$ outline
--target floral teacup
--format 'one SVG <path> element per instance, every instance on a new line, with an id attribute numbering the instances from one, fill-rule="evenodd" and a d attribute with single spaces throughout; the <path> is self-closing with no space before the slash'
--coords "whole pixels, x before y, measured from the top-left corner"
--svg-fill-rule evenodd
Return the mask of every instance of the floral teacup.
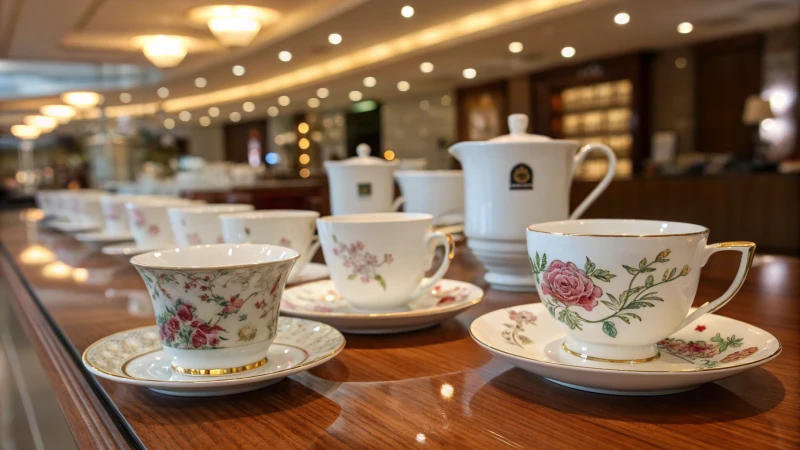
<path id="1" fill-rule="evenodd" d="M 170 224 L 177 243 L 180 247 L 195 245 L 220 243 L 224 242 L 219 216 L 223 214 L 251 211 L 255 208 L 248 204 L 208 204 L 201 207 L 194 206 L 186 207 L 173 207 L 168 210 Z"/>
<path id="2" fill-rule="evenodd" d="M 326 263 L 330 270 L 332 280 L 337 291 L 355 307 L 367 309 L 389 309 L 406 305 L 427 291 L 431 290 L 438 281 L 442 279 L 449 267 L 449 260 L 446 256 L 433 277 L 423 280 L 425 271 L 430 265 L 434 253 L 430 250 L 439 244 L 445 247 L 445 255 L 451 254 L 452 244 L 448 236 L 437 232 L 432 232 L 433 218 L 430 214 L 410 213 L 374 213 L 322 217 L 316 221 Z"/>
<path id="3" fill-rule="evenodd" d="M 289 272 L 299 256 L 299 252 L 283 247 L 252 244 L 217 244 L 150 252 L 133 257 L 131 261 L 144 280 L 151 298 L 164 351 L 172 360 L 172 367 L 177 373 L 192 375 L 224 375 L 260 367 L 266 363 L 267 350 L 276 336 L 280 300 Z"/>
<path id="4" fill-rule="evenodd" d="M 171 229 L 167 212 L 168 207 L 179 206 L 199 205 L 203 203 L 180 198 L 158 197 L 153 196 L 134 199 L 125 203 L 128 216 L 129 228 L 137 246 L 145 248 L 168 248 L 176 245 L 175 239 Z"/>
<path id="5" fill-rule="evenodd" d="M 732 299 L 743 283 L 751 264 L 756 244 L 749 242 L 732 242 L 706 245 L 709 230 L 703 226 L 673 222 L 627 220 L 569 220 L 534 224 L 527 231 L 528 250 L 537 288 L 542 301 L 567 334 L 563 349 L 569 353 L 589 359 L 614 362 L 637 363 L 658 359 L 657 343 L 706 313 L 713 313 Z M 711 255 L 720 251 L 738 251 L 743 254 L 738 271 L 730 288 L 720 297 L 689 314 L 698 286 L 700 271 Z"/>

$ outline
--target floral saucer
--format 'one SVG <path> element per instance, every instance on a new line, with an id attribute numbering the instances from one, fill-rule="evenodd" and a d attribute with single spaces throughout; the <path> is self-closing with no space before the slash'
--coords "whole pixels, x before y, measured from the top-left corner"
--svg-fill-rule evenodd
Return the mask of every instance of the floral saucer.
<path id="1" fill-rule="evenodd" d="M 133 237 L 130 233 L 111 233 L 104 231 L 96 231 L 94 232 L 80 233 L 75 235 L 75 239 L 82 242 L 93 243 L 100 243 L 121 242 L 132 241 Z"/>
<path id="2" fill-rule="evenodd" d="M 318 263 L 308 263 L 299 274 L 290 277 L 286 282 L 290 285 L 304 283 L 322 279 L 328 277 L 330 273 L 327 265 Z"/>
<path id="3" fill-rule="evenodd" d="M 123 242 L 123 243 L 104 246 L 101 251 L 104 254 L 114 256 L 131 256 L 157 250 L 160 248 L 138 246 L 133 242 Z"/>
<path id="4" fill-rule="evenodd" d="M 705 315 L 658 344 L 660 356 L 657 360 L 641 364 L 626 364 L 590 361 L 567 353 L 562 347 L 565 335 L 541 302 L 493 311 L 478 318 L 471 325 L 470 332 L 474 340 L 498 357 L 518 367 L 565 386 L 591 392 L 619 395 L 661 395 L 691 390 L 705 383 L 716 381 L 760 366 L 774 359 L 781 351 L 781 343 L 770 333 L 742 322 L 718 315 Z"/>
<path id="5" fill-rule="evenodd" d="M 108 336 L 92 344 L 83 354 L 82 359 L 85 367 L 96 376 L 122 383 L 146 387 L 156 392 L 174 396 L 199 397 L 228 395 L 255 390 L 277 382 L 289 375 L 310 369 L 333 358 L 345 347 L 345 340 L 341 333 L 329 326 L 309 320 L 279 317 L 278 334 L 273 344 L 269 347 L 266 365 L 246 372 L 210 378 L 199 378 L 195 376 L 177 374 L 170 369 L 171 362 L 163 353 L 157 326 L 148 326 L 125 331 Z"/>
<path id="6" fill-rule="evenodd" d="M 390 334 L 417 330 L 433 326 L 480 302 L 484 294 L 482 289 L 469 283 L 453 280 L 443 279 L 427 294 L 416 299 L 403 308 L 388 310 L 368 310 L 355 308 L 337 293 L 331 280 L 322 280 L 286 289 L 283 295 L 280 312 L 286 315 L 313 319 L 335 327 L 341 331 L 356 334 Z"/>

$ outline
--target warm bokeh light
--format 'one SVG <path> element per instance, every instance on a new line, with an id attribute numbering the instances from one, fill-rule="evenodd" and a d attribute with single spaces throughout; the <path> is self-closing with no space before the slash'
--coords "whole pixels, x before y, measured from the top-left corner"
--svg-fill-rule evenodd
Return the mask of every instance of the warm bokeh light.
<path id="1" fill-rule="evenodd" d="M 168 35 L 144 35 L 133 38 L 134 44 L 141 48 L 146 58 L 154 65 L 159 68 L 170 68 L 179 65 L 188 53 L 186 38 L 182 36 Z"/>
<path id="2" fill-rule="evenodd" d="M 406 18 L 409 18 L 413 16 L 415 12 L 414 8 L 412 6 L 406 5 L 401 8 L 401 15 Z"/>
<path id="3" fill-rule="evenodd" d="M 287 62 L 291 61 L 293 56 L 291 52 L 287 51 L 283 51 L 279 52 L 278 57 L 280 61 Z"/>
<path id="4" fill-rule="evenodd" d="M 244 102 L 242 108 L 245 112 L 253 112 L 255 109 L 255 105 L 253 102 L 249 101 L 248 102 Z"/>
<path id="5" fill-rule="evenodd" d="M 299 172 L 300 177 L 303 178 L 308 178 L 310 175 L 310 170 L 307 168 L 302 168 Z"/>
<path id="6" fill-rule="evenodd" d="M 75 108 L 67 105 L 54 104 L 52 105 L 46 105 L 40 108 L 40 111 L 43 115 L 55 118 L 60 124 L 66 124 L 74 117 L 76 113 Z"/>
<path id="7" fill-rule="evenodd" d="M 693 26 L 691 23 L 687 22 L 682 22 L 684 23 L 680 23 L 677 27 L 677 31 L 682 34 L 688 34 L 692 32 L 693 30 Z"/>
<path id="8" fill-rule="evenodd" d="M 376 78 L 371 76 L 370 76 L 363 78 L 363 85 L 366 87 L 372 87 L 376 86 L 377 82 Z"/>
<path id="9" fill-rule="evenodd" d="M 320 101 L 318 98 L 312 97 L 307 100 L 307 105 L 311 108 L 316 108 L 320 106 Z"/>
<path id="10" fill-rule="evenodd" d="M 328 89 L 323 87 L 318 89 L 317 89 L 316 93 L 317 95 L 320 99 L 324 99 L 328 97 L 330 93 Z"/>
<path id="11" fill-rule="evenodd" d="M 278 103 L 279 105 L 284 107 L 289 106 L 290 102 L 290 98 L 288 96 L 284 95 L 278 98 Z"/>
<path id="12" fill-rule="evenodd" d="M 573 57 L 576 53 L 576 52 L 575 48 L 571 47 L 563 47 L 561 51 L 561 55 L 565 58 L 569 58 Z"/>
<path id="13" fill-rule="evenodd" d="M 58 120 L 50 116 L 42 115 L 28 115 L 30 116 L 25 116 L 23 122 L 27 125 L 39 129 L 41 133 L 46 133 L 50 132 L 55 129 L 58 124 Z"/>
<path id="14" fill-rule="evenodd" d="M 190 119 L 191 121 L 192 114 L 188 111 L 183 111 L 179 113 L 179 118 L 181 121 L 188 122 Z"/>
<path id="15" fill-rule="evenodd" d="M 89 273 L 87 269 L 83 268 L 74 268 L 71 274 L 74 281 L 78 283 L 85 283 L 88 279 Z"/>
<path id="16" fill-rule="evenodd" d="M 451 105 L 451 97 L 447 95 L 446 95 L 442 97 L 440 101 L 443 106 L 447 106 Z"/>
<path id="17" fill-rule="evenodd" d="M 299 162 L 304 165 L 309 163 L 310 161 L 310 156 L 307 154 L 301 154 L 299 158 Z"/>
<path id="18" fill-rule="evenodd" d="M 477 73 L 477 71 L 473 68 L 467 68 L 462 71 L 462 74 L 465 79 L 472 79 L 476 77 Z"/>
<path id="19" fill-rule="evenodd" d="M 391 150 L 386 150 L 383 155 L 386 160 L 391 161 L 395 159 L 395 153 Z"/>
<path id="20" fill-rule="evenodd" d="M 508 47 L 509 51 L 512 53 L 518 53 L 522 52 L 523 48 L 524 48 L 522 43 L 520 42 L 511 42 Z"/>
<path id="21" fill-rule="evenodd" d="M 305 122 L 301 122 L 298 126 L 298 131 L 302 134 L 304 134 L 308 132 L 310 128 L 308 124 Z"/>
<path id="22" fill-rule="evenodd" d="M 72 267 L 60 261 L 53 261 L 42 268 L 42 275 L 47 278 L 58 279 L 64 279 L 69 278 L 72 272 Z"/>
<path id="23" fill-rule="evenodd" d="M 197 88 L 203 88 L 207 86 L 207 80 L 203 77 L 199 77 L 194 80 L 194 83 Z"/>
<path id="24" fill-rule="evenodd" d="M 120 92 L 119 98 L 120 102 L 126 104 L 131 102 L 132 100 L 132 96 L 131 94 L 126 92 L 122 92 L 121 94 Z"/>
<path id="25" fill-rule="evenodd" d="M 175 123 L 174 119 L 170 118 L 168 118 L 163 121 L 163 126 L 167 129 L 172 129 L 175 127 Z"/>
<path id="26" fill-rule="evenodd" d="M 406 81 L 401 81 L 397 83 L 397 89 L 402 92 L 405 92 L 409 90 L 410 88 L 410 83 Z"/>
<path id="27" fill-rule="evenodd" d="M 40 136 L 41 132 L 38 128 L 27 125 L 19 124 L 11 126 L 10 130 L 12 134 L 19 139 L 28 140 L 36 139 Z"/>
<path id="28" fill-rule="evenodd" d="M 328 36 L 328 40 L 330 44 L 337 45 L 341 43 L 343 39 L 341 35 L 337 33 L 333 33 Z"/>
<path id="29" fill-rule="evenodd" d="M 274 106 L 270 106 L 267 110 L 267 114 L 271 117 L 275 117 L 279 115 L 279 110 L 278 108 Z"/>
<path id="30" fill-rule="evenodd" d="M 453 395 L 455 390 L 453 386 L 452 385 L 448 383 L 444 383 L 441 387 L 440 389 L 440 393 L 442 397 L 448 399 L 452 398 Z"/>
<path id="31" fill-rule="evenodd" d="M 245 47 L 251 43 L 257 35 L 262 27 L 276 22 L 280 17 L 280 12 L 268 8 L 246 5 L 211 5 L 193 8 L 189 12 L 190 19 L 197 23 L 205 23 L 216 38 L 222 45 L 229 47 Z"/>
<path id="32" fill-rule="evenodd" d="M 19 256 L 20 260 L 23 264 L 30 265 L 44 264 L 49 263 L 55 260 L 55 254 L 47 248 L 43 246 L 34 244 L 27 247 Z"/>
<path id="33" fill-rule="evenodd" d="M 159 97 L 163 99 L 168 97 L 170 92 L 168 88 L 164 87 L 160 87 L 157 91 L 158 98 Z"/>
<path id="34" fill-rule="evenodd" d="M 355 101 L 359 101 L 363 98 L 363 94 L 359 91 L 352 91 L 348 94 L 348 98 L 352 101 L 357 102 Z"/>
<path id="35" fill-rule="evenodd" d="M 302 138 L 298 141 L 298 145 L 300 149 L 304 150 L 308 149 L 310 145 L 310 141 L 306 138 Z"/>
<path id="36" fill-rule="evenodd" d="M 241 114 L 237 112 L 232 112 L 231 114 L 230 112 L 229 119 L 233 122 L 239 122 L 241 119 Z"/>
<path id="37" fill-rule="evenodd" d="M 243 66 L 239 65 L 236 65 L 232 67 L 232 73 L 236 76 L 241 76 L 245 74 L 246 70 Z"/>
<path id="38" fill-rule="evenodd" d="M 428 62 L 424 62 L 420 64 L 420 71 L 424 73 L 430 73 L 434 70 L 434 66 L 432 63 Z"/>
<path id="39" fill-rule="evenodd" d="M 208 113 L 210 117 L 218 117 L 220 113 L 220 109 L 217 107 L 211 107 L 208 109 Z"/>
<path id="40" fill-rule="evenodd" d="M 210 125 L 211 123 L 211 121 L 209 117 L 207 116 L 201 116 L 199 119 L 199 124 L 204 127 L 206 127 Z"/>
<path id="41" fill-rule="evenodd" d="M 68 92 L 61 95 L 61 98 L 63 102 L 78 109 L 86 109 L 94 107 L 103 102 L 103 96 L 95 92 L 81 91 L 76 91 L 72 92 Z"/>
<path id="42" fill-rule="evenodd" d="M 619 25 L 624 25 L 629 23 L 630 21 L 630 15 L 624 12 L 619 12 L 621 13 L 616 14 L 614 18 L 614 22 Z"/>

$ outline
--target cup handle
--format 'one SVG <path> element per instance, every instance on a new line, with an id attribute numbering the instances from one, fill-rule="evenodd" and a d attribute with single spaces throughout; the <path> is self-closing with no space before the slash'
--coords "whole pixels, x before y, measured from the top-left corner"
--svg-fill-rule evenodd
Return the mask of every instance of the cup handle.
<path id="1" fill-rule="evenodd" d="M 706 246 L 704 252 L 702 265 L 704 266 L 711 255 L 718 252 L 725 251 L 740 251 L 742 255 L 738 271 L 731 285 L 723 295 L 711 302 L 707 302 L 685 318 L 683 322 L 678 326 L 678 330 L 682 329 L 702 315 L 714 312 L 721 308 L 731 300 L 739 290 L 744 282 L 752 263 L 755 254 L 756 244 L 752 242 L 726 242 Z"/>
<path id="2" fill-rule="evenodd" d="M 442 279 L 449 268 L 450 261 L 454 256 L 455 248 L 452 241 L 452 236 L 437 232 L 428 232 L 425 237 L 423 244 L 426 255 L 431 243 L 444 246 L 446 256 L 443 260 L 440 266 L 432 277 L 426 281 L 423 280 L 412 295 L 412 298 L 417 298 L 433 288 L 434 285 Z M 431 259 L 432 259 L 436 252 L 432 252 Z"/>
<path id="3" fill-rule="evenodd" d="M 400 207 L 404 204 L 404 196 L 400 196 L 395 199 L 393 203 L 392 202 L 391 210 L 395 212 L 398 211 Z"/>
<path id="4" fill-rule="evenodd" d="M 574 157 L 570 179 L 571 181 L 577 168 L 585 159 L 592 150 L 599 150 L 605 154 L 608 160 L 608 168 L 607 172 L 601 181 L 594 189 L 572 213 L 568 219 L 574 219 L 579 218 L 592 203 L 601 195 L 611 182 L 615 173 L 616 163 L 617 160 L 614 151 L 605 145 L 593 143 L 583 146 Z"/>
<path id="5" fill-rule="evenodd" d="M 316 235 L 312 237 L 312 240 L 307 252 L 308 258 L 307 260 L 310 261 L 314 256 L 319 249 L 320 247 L 320 243 L 319 236 Z"/>

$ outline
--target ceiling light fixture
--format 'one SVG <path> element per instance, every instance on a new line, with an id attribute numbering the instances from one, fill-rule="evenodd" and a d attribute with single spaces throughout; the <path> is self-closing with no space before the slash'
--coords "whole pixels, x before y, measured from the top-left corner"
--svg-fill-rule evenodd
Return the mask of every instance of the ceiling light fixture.
<path id="1" fill-rule="evenodd" d="M 168 118 L 163 121 L 163 126 L 167 129 L 172 129 L 175 127 L 175 123 L 174 119 L 170 118 Z"/>
<path id="2" fill-rule="evenodd" d="M 413 16 L 415 12 L 414 8 L 408 5 L 401 7 L 401 15 L 406 18 L 409 18 Z"/>
<path id="3" fill-rule="evenodd" d="M 316 108 L 320 106 L 320 101 L 318 98 L 312 97 L 307 100 L 307 105 L 311 108 Z"/>
<path id="4" fill-rule="evenodd" d="M 25 116 L 23 121 L 25 125 L 36 128 L 42 133 L 48 133 L 55 129 L 58 124 L 58 120 L 50 116 L 42 115 L 29 115 Z"/>
<path id="5" fill-rule="evenodd" d="M 316 93 L 319 98 L 324 99 L 328 97 L 330 93 L 328 89 L 323 87 L 324 88 L 321 88 L 317 89 Z"/>
<path id="6" fill-rule="evenodd" d="M 119 101 L 125 104 L 130 103 L 132 100 L 132 96 L 130 93 L 124 92 L 119 94 Z"/>
<path id="7" fill-rule="evenodd" d="M 230 113 L 229 117 L 232 122 L 239 122 L 241 119 L 241 114 L 237 112 L 234 112 Z"/>
<path id="8" fill-rule="evenodd" d="M 143 35 L 134 37 L 134 44 L 140 47 L 148 60 L 154 65 L 159 68 L 169 68 L 174 67 L 181 63 L 187 53 L 187 42 L 185 37 L 172 35 Z"/>
<path id="9" fill-rule="evenodd" d="M 279 105 L 282 106 L 286 107 L 287 106 L 290 104 L 290 99 L 289 97 L 284 95 L 279 97 L 278 100 Z"/>
<path id="10" fill-rule="evenodd" d="M 569 58 L 573 57 L 576 53 L 576 50 L 572 47 L 563 47 L 561 51 L 561 55 L 565 58 Z"/>
<path id="11" fill-rule="evenodd" d="M 621 13 L 616 14 L 614 18 L 614 22 L 619 25 L 624 25 L 629 23 L 630 21 L 630 15 L 624 12 L 619 12 Z"/>
<path id="12" fill-rule="evenodd" d="M 359 91 L 354 90 L 354 91 L 349 92 L 348 97 L 351 101 L 355 101 L 353 102 L 359 101 L 363 98 L 363 94 Z"/>
<path id="13" fill-rule="evenodd" d="M 43 115 L 55 118 L 62 125 L 67 123 L 74 117 L 76 113 L 75 108 L 67 105 L 47 105 L 40 108 L 40 111 Z"/>
<path id="14" fill-rule="evenodd" d="M 232 67 L 232 73 L 236 76 L 241 76 L 245 74 L 246 70 L 243 66 L 239 65 L 236 65 Z"/>
<path id="15" fill-rule="evenodd" d="M 434 70 L 434 66 L 432 63 L 428 62 L 424 62 L 420 64 L 420 71 L 424 73 L 430 73 Z"/>
<path id="16" fill-rule="evenodd" d="M 20 125 L 13 125 L 10 130 L 12 134 L 16 137 L 20 139 L 27 140 L 35 139 L 40 136 L 41 132 L 38 128 L 26 125 L 18 124 Z"/>
<path id="17" fill-rule="evenodd" d="M 464 78 L 469 79 L 473 79 L 477 76 L 477 71 L 473 68 L 467 68 L 462 71 L 462 74 Z"/>
<path id="18" fill-rule="evenodd" d="M 372 87 L 376 86 L 377 82 L 376 78 L 374 77 L 368 76 L 370 77 L 365 77 L 363 80 L 363 85 L 366 87 Z"/>
<path id="19" fill-rule="evenodd" d="M 192 115 L 191 114 L 189 111 L 183 111 L 179 113 L 179 119 L 185 122 L 187 122 L 190 120 L 191 120 Z"/>
<path id="20" fill-rule="evenodd" d="M 61 95 L 61 99 L 67 104 L 77 109 L 86 109 L 94 107 L 103 102 L 103 96 L 95 92 L 79 91 L 72 92 L 68 92 Z"/>
<path id="21" fill-rule="evenodd" d="M 211 121 L 209 117 L 207 116 L 203 116 L 199 118 L 199 122 L 201 126 L 206 127 L 210 125 Z"/>
<path id="22" fill-rule="evenodd" d="M 163 98 L 167 98 L 169 95 L 169 89 L 165 87 L 160 87 L 157 91 L 158 98 L 159 97 L 163 99 Z"/>
<path id="23" fill-rule="evenodd" d="M 274 117 L 278 116 L 279 112 L 279 110 L 277 107 L 273 106 L 272 106 L 267 109 L 267 113 L 270 117 Z"/>
<path id="24" fill-rule="evenodd" d="M 335 45 L 339 45 L 342 41 L 342 36 L 337 33 L 333 33 L 328 36 L 328 40 L 330 44 Z"/>
<path id="25" fill-rule="evenodd" d="M 284 62 L 288 62 L 292 60 L 292 53 L 288 51 L 280 51 L 278 55 L 279 60 Z"/>
<path id="26" fill-rule="evenodd" d="M 210 107 L 208 110 L 208 112 L 209 116 L 214 117 L 218 117 L 220 113 L 220 109 L 217 107 Z"/>
<path id="27" fill-rule="evenodd" d="M 508 48 L 511 53 L 518 53 L 522 52 L 523 48 L 523 44 L 520 42 L 511 42 L 508 47 Z"/>
<path id="28" fill-rule="evenodd" d="M 242 108 L 245 112 L 253 112 L 255 109 L 255 105 L 253 102 L 249 101 L 248 102 L 244 102 Z"/>
<path id="29" fill-rule="evenodd" d="M 682 34 L 688 34 L 692 32 L 693 30 L 693 26 L 691 23 L 687 22 L 682 22 L 684 23 L 680 23 L 677 27 L 677 31 Z"/>
<path id="30" fill-rule="evenodd" d="M 207 86 L 207 80 L 203 77 L 199 77 L 194 80 L 194 85 L 198 88 L 203 88 Z"/>
<path id="31" fill-rule="evenodd" d="M 397 89 L 402 92 L 405 92 L 409 90 L 410 88 L 410 83 L 406 81 L 401 81 L 397 83 Z"/>
<path id="32" fill-rule="evenodd" d="M 198 23 L 206 23 L 210 30 L 221 44 L 228 47 L 243 47 L 249 45 L 259 32 L 262 27 L 277 21 L 280 15 L 277 11 L 267 8 L 243 5 L 213 5 L 190 9 L 189 15 L 190 19 Z"/>

